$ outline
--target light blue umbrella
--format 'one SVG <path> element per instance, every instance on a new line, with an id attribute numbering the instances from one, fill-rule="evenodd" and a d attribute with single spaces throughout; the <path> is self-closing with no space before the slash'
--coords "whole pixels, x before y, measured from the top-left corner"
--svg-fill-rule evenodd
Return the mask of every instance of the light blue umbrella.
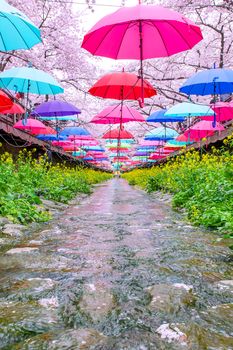
<path id="1" fill-rule="evenodd" d="M 150 132 L 146 133 L 145 138 L 143 139 L 148 140 L 170 140 L 175 138 L 180 135 L 174 130 L 170 128 L 159 127 L 151 130 Z"/>
<path id="2" fill-rule="evenodd" d="M 3 71 L 0 75 L 0 87 L 17 92 L 38 94 L 39 95 L 47 95 L 45 94 L 52 95 L 58 94 L 64 92 L 64 90 L 52 76 L 45 72 L 31 67 L 16 67 Z"/>
<path id="3" fill-rule="evenodd" d="M 51 117 L 45 116 L 43 117 L 39 116 L 37 117 L 41 120 L 50 121 L 77 121 L 77 116 L 65 116 Z"/>
<path id="4" fill-rule="evenodd" d="M 8 51 L 22 49 L 29 49 L 35 45 L 41 42 L 40 30 L 33 24 L 27 16 L 16 8 L 10 5 L 3 0 L 1 0 L 0 3 L 0 51 Z"/>
<path id="5" fill-rule="evenodd" d="M 105 149 L 99 146 L 91 146 L 86 145 L 82 146 L 82 150 L 83 149 L 87 151 L 103 152 L 105 152 Z"/>
<path id="6" fill-rule="evenodd" d="M 208 105 L 204 105 L 196 104 L 189 102 L 183 102 L 175 105 L 169 109 L 165 113 L 165 117 L 171 118 L 174 117 L 184 117 L 182 118 L 192 117 L 199 116 L 197 117 L 204 116 L 213 116 L 214 112 Z"/>

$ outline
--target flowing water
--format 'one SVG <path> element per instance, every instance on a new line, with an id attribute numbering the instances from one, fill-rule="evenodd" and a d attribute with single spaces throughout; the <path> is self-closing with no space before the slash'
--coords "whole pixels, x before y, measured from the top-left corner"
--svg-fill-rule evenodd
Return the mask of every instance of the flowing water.
<path id="1" fill-rule="evenodd" d="M 125 180 L 114 179 L 95 188 L 94 193 L 79 204 L 71 206 L 55 220 L 44 227 L 42 231 L 33 233 L 21 243 L 2 252 L 0 263 L 0 349 L 50 349 L 140 350 L 159 349 L 224 350 L 233 349 L 233 276 L 231 251 L 222 243 L 216 243 L 217 235 L 191 226 L 184 222 L 179 214 L 172 211 L 169 204 L 155 195 L 150 195 L 129 186 Z"/>

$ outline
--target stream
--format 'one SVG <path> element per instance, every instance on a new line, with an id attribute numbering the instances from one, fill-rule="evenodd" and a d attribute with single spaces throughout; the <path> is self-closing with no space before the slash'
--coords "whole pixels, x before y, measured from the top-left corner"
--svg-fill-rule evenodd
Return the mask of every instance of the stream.
<path id="1" fill-rule="evenodd" d="M 172 210 L 169 202 L 154 194 L 150 195 L 129 185 L 125 180 L 114 178 L 106 183 L 96 186 L 91 196 L 81 200 L 80 204 L 70 206 L 55 219 L 44 225 L 43 229 L 26 236 L 24 241 L 1 252 L 0 265 L 0 349 L 39 350 L 71 349 L 90 350 L 179 350 L 224 350 L 233 349 L 233 286 L 232 251 L 222 242 L 217 242 L 218 235 L 200 228 L 196 228 L 185 222 L 181 214 Z"/>

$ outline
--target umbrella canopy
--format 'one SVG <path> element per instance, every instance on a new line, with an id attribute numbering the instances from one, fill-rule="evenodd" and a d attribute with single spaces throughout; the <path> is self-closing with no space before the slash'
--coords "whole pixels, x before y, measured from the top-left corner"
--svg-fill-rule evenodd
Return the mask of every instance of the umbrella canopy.
<path id="1" fill-rule="evenodd" d="M 31 67 L 15 67 L 4 71 L 0 73 L 0 87 L 10 90 L 25 93 L 31 93 L 41 95 L 49 94 L 47 95 L 53 95 L 64 92 L 64 90 L 51 75 L 41 70 L 36 69 Z"/>
<path id="2" fill-rule="evenodd" d="M 55 116 L 55 117 L 60 116 L 66 116 L 80 114 L 81 112 L 82 111 L 73 105 L 67 102 L 58 100 L 52 100 L 54 101 L 45 102 L 36 107 L 32 113 L 32 115 L 36 115 L 48 117 Z"/>
<path id="3" fill-rule="evenodd" d="M 9 98 L 7 94 L 2 91 L 0 91 L 0 113 L 4 112 L 4 111 L 9 109 L 12 108 L 13 104 L 13 101 Z"/>
<path id="4" fill-rule="evenodd" d="M 164 144 L 164 141 L 162 140 L 144 140 L 138 145 L 141 146 L 150 146 L 148 147 L 153 146 L 160 146 Z"/>
<path id="5" fill-rule="evenodd" d="M 166 111 L 165 116 L 170 117 L 181 117 L 188 118 L 186 117 L 205 116 L 213 116 L 214 112 L 208 105 L 204 105 L 196 104 L 188 102 L 183 102 L 175 105 Z"/>
<path id="6" fill-rule="evenodd" d="M 88 136 L 91 134 L 85 129 L 80 127 L 76 127 L 74 126 L 72 127 L 67 127 L 63 129 L 60 133 L 61 136 L 71 136 L 69 135 L 76 136 Z"/>
<path id="7" fill-rule="evenodd" d="M 102 136 L 103 139 L 133 139 L 134 137 L 131 133 L 123 129 L 114 129 L 109 131 Z"/>
<path id="8" fill-rule="evenodd" d="M 44 141 L 53 141 L 57 142 L 55 141 L 60 142 L 57 140 L 62 140 L 62 138 L 57 136 L 58 135 L 52 134 L 39 134 L 38 133 L 37 138 Z M 65 141 L 65 138 L 64 139 Z"/>
<path id="9" fill-rule="evenodd" d="M 120 104 L 120 105 L 109 106 L 102 111 L 91 120 L 91 123 L 102 124 L 110 124 L 125 123 L 134 121 L 145 122 L 145 120 L 143 116 L 135 109 Z"/>
<path id="10" fill-rule="evenodd" d="M 20 105 L 16 103 L 12 103 L 14 104 L 10 107 L 11 108 L 5 109 L 2 111 L 0 110 L 2 114 L 23 114 L 25 113 L 25 109 Z"/>
<path id="11" fill-rule="evenodd" d="M 233 92 L 233 70 L 225 69 L 220 69 L 222 68 L 217 69 L 213 68 L 199 72 L 195 74 L 185 82 L 183 86 L 179 90 L 183 93 L 190 95 L 212 95 L 229 93 Z"/>
<path id="12" fill-rule="evenodd" d="M 75 115 L 73 116 L 49 116 L 51 117 L 45 116 L 39 116 L 37 117 L 41 120 L 48 121 L 77 121 L 77 116 Z"/>
<path id="13" fill-rule="evenodd" d="M 170 128 L 159 127 L 152 130 L 145 135 L 145 140 L 168 140 L 173 139 L 178 136 L 178 133 L 174 130 Z"/>
<path id="14" fill-rule="evenodd" d="M 3 0 L 1 0 L 0 5 L 0 15 L 1 19 L 0 24 L 0 51 L 8 51 L 22 49 L 29 49 L 35 45 L 41 42 L 40 30 L 31 22 L 27 16 L 16 8 L 10 5 Z"/>
<path id="15" fill-rule="evenodd" d="M 123 71 L 124 72 L 120 72 L 108 74 L 99 79 L 89 90 L 89 93 L 95 96 L 120 100 L 138 100 L 141 96 L 141 79 L 136 75 L 131 73 L 127 73 Z M 149 98 L 157 94 L 156 90 L 153 87 L 147 80 L 144 80 L 143 85 L 144 97 Z"/>
<path id="16" fill-rule="evenodd" d="M 167 111 L 167 109 L 162 109 L 160 110 L 155 112 L 150 115 L 146 120 L 148 122 L 157 122 L 161 123 L 172 122 L 181 122 L 185 119 L 179 116 L 166 116 L 165 114 Z"/>
<path id="17" fill-rule="evenodd" d="M 213 109 L 216 115 L 216 121 L 220 122 L 225 121 L 232 120 L 233 118 L 233 101 L 229 102 L 217 102 L 216 104 L 212 104 L 210 107 Z M 214 121 L 214 116 L 205 116 L 200 118 L 203 120 L 209 120 Z"/>
<path id="18" fill-rule="evenodd" d="M 213 122 L 211 121 L 205 121 L 203 120 L 193 125 L 192 127 L 185 131 L 184 135 L 189 139 L 187 140 L 195 141 L 199 141 L 203 138 L 205 138 L 213 135 L 215 131 L 220 131 L 224 130 L 224 128 L 221 124 L 217 122 L 215 127 L 214 125 L 213 127 Z"/>
<path id="19" fill-rule="evenodd" d="M 73 156 L 78 157 L 84 157 L 86 154 L 86 152 L 82 150 L 78 150 L 80 151 L 74 151 L 72 154 Z"/>
<path id="20" fill-rule="evenodd" d="M 81 147 L 87 151 L 103 152 L 105 152 L 105 149 L 99 146 L 95 146 L 94 144 L 93 146 L 87 145 L 83 145 L 85 146 Z"/>
<path id="21" fill-rule="evenodd" d="M 43 134 L 47 128 L 43 123 L 35 119 L 29 118 L 27 119 L 19 120 L 18 122 L 14 124 L 14 128 L 22 130 L 26 130 L 34 134 Z"/>
<path id="22" fill-rule="evenodd" d="M 202 35 L 199 27 L 181 14 L 160 6 L 138 5 L 131 7 L 123 7 L 111 14 L 104 17 L 94 25 L 94 26 L 85 36 L 81 46 L 94 55 L 107 57 L 115 59 L 144 59 L 169 56 L 190 49 L 202 39 Z"/>

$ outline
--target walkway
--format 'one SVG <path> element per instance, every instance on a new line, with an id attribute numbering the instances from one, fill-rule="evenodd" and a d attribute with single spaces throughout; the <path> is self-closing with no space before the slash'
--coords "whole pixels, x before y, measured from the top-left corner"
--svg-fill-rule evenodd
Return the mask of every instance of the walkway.
<path id="1" fill-rule="evenodd" d="M 219 350 L 233 349 L 233 331 L 232 327 L 233 307 L 233 276 L 230 250 L 222 244 L 215 242 L 216 236 L 184 223 L 179 214 L 172 212 L 169 203 L 131 187 L 123 179 L 114 179 L 97 187 L 92 195 L 82 201 L 80 205 L 70 206 L 57 221 L 52 223 L 19 246 L 2 256 L 0 260 L 0 310 L 2 326 L 0 333 L 0 349 L 32 349 L 131 350 L 183 349 L 200 350 L 204 349 Z"/>

